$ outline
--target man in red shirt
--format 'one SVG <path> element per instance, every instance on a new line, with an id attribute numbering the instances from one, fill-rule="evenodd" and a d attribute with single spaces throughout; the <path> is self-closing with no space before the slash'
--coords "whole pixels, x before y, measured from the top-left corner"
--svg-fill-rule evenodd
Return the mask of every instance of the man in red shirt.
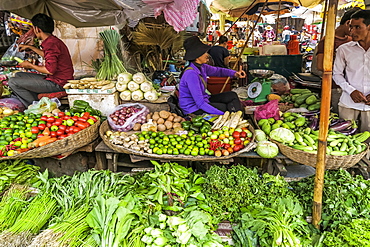
<path id="1" fill-rule="evenodd" d="M 16 73 L 15 77 L 11 78 L 8 83 L 14 94 L 27 108 L 33 101 L 38 100 L 37 95 L 41 93 L 50 93 L 64 91 L 63 87 L 67 82 L 67 80 L 73 79 L 73 73 L 74 73 L 72 61 L 67 47 L 61 40 L 53 35 L 52 34 L 54 30 L 54 22 L 52 18 L 44 14 L 36 14 L 31 20 L 36 37 L 42 41 L 42 50 L 30 45 L 20 45 L 20 50 L 30 49 L 44 58 L 43 66 L 35 65 L 27 61 L 18 64 L 24 68 L 35 70 L 43 74 L 38 74 L 22 72 Z"/>

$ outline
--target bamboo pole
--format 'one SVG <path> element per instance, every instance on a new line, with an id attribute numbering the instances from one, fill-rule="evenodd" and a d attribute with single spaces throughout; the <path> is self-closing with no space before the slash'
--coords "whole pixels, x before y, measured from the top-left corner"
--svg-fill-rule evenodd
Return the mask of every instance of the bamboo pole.
<path id="1" fill-rule="evenodd" d="M 320 41 L 322 37 L 323 37 L 325 33 L 325 28 L 327 16 L 327 12 L 328 0 L 327 0 L 325 1 L 324 2 L 324 7 L 323 5 L 324 12 L 322 24 L 320 39 Z"/>
<path id="2" fill-rule="evenodd" d="M 329 125 L 330 105 L 331 94 L 332 74 L 334 44 L 336 15 L 338 4 L 338 0 L 328 0 L 328 9 L 326 33 L 324 45 L 324 59 L 323 64 L 324 70 L 322 84 L 321 106 L 320 113 L 319 138 L 316 168 L 316 172 L 314 184 L 313 211 L 313 224 L 318 230 L 320 227 L 321 216 L 322 210 L 322 198 L 324 186 L 324 177 L 326 153 L 328 129 Z"/>
<path id="3" fill-rule="evenodd" d="M 252 31 L 249 33 L 245 43 L 239 54 L 237 58 L 237 60 L 234 65 L 233 70 L 235 70 L 238 65 L 240 59 L 242 54 L 244 53 L 244 50 L 248 43 L 248 42 L 250 39 L 256 26 L 257 26 L 258 20 L 259 20 L 261 16 L 263 11 L 267 5 L 268 1 L 269 0 L 266 0 L 261 10 L 257 20 L 253 25 Z M 230 77 L 228 77 L 225 82 L 220 92 L 221 93 L 223 92 L 227 84 L 230 80 Z"/>
<path id="4" fill-rule="evenodd" d="M 280 18 L 281 1 L 282 0 L 279 0 L 278 11 L 277 17 L 276 30 L 276 37 L 278 37 L 279 32 Z"/>

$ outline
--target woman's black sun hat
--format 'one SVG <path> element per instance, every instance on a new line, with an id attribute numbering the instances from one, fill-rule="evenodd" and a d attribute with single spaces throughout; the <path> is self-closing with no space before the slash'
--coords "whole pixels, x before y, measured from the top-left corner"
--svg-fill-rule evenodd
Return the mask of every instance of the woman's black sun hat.
<path id="1" fill-rule="evenodd" d="M 196 36 L 192 36 L 184 41 L 184 47 L 186 51 L 184 58 L 185 60 L 192 61 L 201 56 L 208 51 L 211 47 L 205 44 Z"/>

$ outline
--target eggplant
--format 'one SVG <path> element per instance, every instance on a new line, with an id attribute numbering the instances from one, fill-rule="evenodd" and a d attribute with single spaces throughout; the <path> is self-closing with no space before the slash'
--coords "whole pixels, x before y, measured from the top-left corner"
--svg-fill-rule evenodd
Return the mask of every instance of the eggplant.
<path id="1" fill-rule="evenodd" d="M 313 111 L 302 113 L 301 115 L 307 118 L 309 118 L 316 115 L 320 114 L 320 110 L 315 110 L 317 111 Z"/>
<path id="2" fill-rule="evenodd" d="M 339 132 L 347 136 L 348 135 L 353 135 L 357 130 L 356 126 L 355 128 L 351 128 L 340 131 Z"/>
<path id="3" fill-rule="evenodd" d="M 319 126 L 319 118 L 316 116 L 311 118 L 312 120 L 309 125 L 309 128 L 312 130 L 318 130 Z"/>
<path id="4" fill-rule="evenodd" d="M 331 127 L 337 124 L 346 121 L 344 119 L 336 118 L 337 119 L 332 119 L 330 122 L 329 127 Z"/>
<path id="5" fill-rule="evenodd" d="M 340 122 L 330 127 L 330 129 L 334 130 L 335 131 L 340 131 L 344 130 L 348 128 L 352 125 L 352 120 L 346 120 L 348 121 Z"/>

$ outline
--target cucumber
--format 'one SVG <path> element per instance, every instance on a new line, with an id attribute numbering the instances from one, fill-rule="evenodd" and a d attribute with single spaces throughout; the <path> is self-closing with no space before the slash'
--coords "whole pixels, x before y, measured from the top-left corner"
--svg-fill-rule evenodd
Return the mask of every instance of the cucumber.
<path id="1" fill-rule="evenodd" d="M 310 111 L 319 110 L 321 105 L 320 102 L 317 102 L 317 103 L 310 105 L 309 105 L 307 109 Z"/>
<path id="2" fill-rule="evenodd" d="M 314 104 L 318 102 L 318 100 L 315 95 L 312 95 L 310 96 L 305 99 L 305 103 L 308 105 L 310 105 Z"/>
<path id="3" fill-rule="evenodd" d="M 308 93 L 312 92 L 308 89 L 291 89 L 290 92 L 292 94 L 298 94 Z"/>
<path id="4" fill-rule="evenodd" d="M 348 155 L 349 154 L 345 151 L 333 151 L 329 154 L 331 155 L 342 156 Z"/>
<path id="5" fill-rule="evenodd" d="M 295 103 L 297 103 L 299 105 L 303 104 L 308 97 L 313 96 L 313 94 L 311 93 L 306 93 L 308 94 L 304 94 L 296 98 Z"/>
<path id="6" fill-rule="evenodd" d="M 363 142 L 367 140 L 370 136 L 370 132 L 368 131 L 366 131 L 361 134 L 362 135 L 356 136 L 355 140 L 360 141 L 358 142 Z"/>

